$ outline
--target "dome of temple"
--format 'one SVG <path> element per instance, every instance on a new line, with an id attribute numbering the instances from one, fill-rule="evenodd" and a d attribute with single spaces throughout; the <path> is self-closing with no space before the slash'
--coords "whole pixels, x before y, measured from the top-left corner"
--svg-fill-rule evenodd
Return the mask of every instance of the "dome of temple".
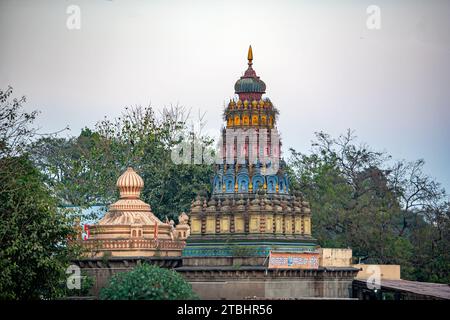
<path id="1" fill-rule="evenodd" d="M 256 75 L 256 73 L 252 67 L 252 62 L 253 58 L 252 49 L 250 45 L 248 53 L 248 68 L 245 72 L 243 76 L 236 82 L 234 87 L 236 94 L 250 94 L 252 93 L 260 95 L 265 93 L 266 87 L 265 83 Z"/>
<path id="2" fill-rule="evenodd" d="M 156 254 L 162 254 L 166 256 L 180 256 L 190 229 L 187 223 L 187 214 L 181 214 L 179 218 L 179 224 L 176 226 L 166 218 L 166 222 L 162 222 L 152 213 L 150 205 L 139 199 L 140 193 L 144 186 L 144 181 L 132 168 L 128 168 L 118 179 L 116 185 L 120 192 L 120 199 L 109 206 L 108 212 L 99 220 L 97 224 L 90 226 L 91 235 L 89 239 L 83 241 L 83 245 L 88 248 L 93 256 L 101 257 L 106 252 L 114 256 L 126 257 L 147 256 L 152 256 Z"/>
<path id="3" fill-rule="evenodd" d="M 146 225 L 161 224 L 163 223 L 151 212 L 151 206 L 140 199 L 140 193 L 144 186 L 144 181 L 130 166 L 118 179 L 116 185 L 120 192 L 120 199 L 109 206 L 109 211 L 99 222 L 100 225 L 114 225 L 133 224 L 137 223 Z"/>
<path id="4" fill-rule="evenodd" d="M 246 78 L 247 77 L 242 77 L 236 82 L 235 87 L 234 86 L 236 94 L 243 93 L 265 93 L 266 87 L 265 83 L 263 81 L 256 77 L 252 77 Z"/>
<path id="5" fill-rule="evenodd" d="M 140 193 L 144 186 L 144 182 L 142 178 L 129 166 L 126 171 L 118 178 L 116 185 L 119 190 L 121 199 L 126 198 L 139 198 Z"/>

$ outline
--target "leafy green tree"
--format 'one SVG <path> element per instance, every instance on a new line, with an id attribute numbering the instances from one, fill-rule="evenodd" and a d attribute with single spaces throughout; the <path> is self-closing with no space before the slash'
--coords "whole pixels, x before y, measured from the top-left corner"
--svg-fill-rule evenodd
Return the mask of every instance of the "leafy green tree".
<path id="1" fill-rule="evenodd" d="M 33 149 L 33 158 L 36 164 L 48 176 L 48 183 L 63 202 L 67 205 L 87 207 L 97 204 L 109 204 L 117 198 L 116 180 L 128 166 L 132 166 L 144 178 L 144 189 L 141 195 L 142 199 L 151 204 L 154 213 L 162 219 L 175 218 L 183 211 L 187 211 L 197 192 L 209 187 L 212 170 L 211 166 L 194 164 L 176 164 L 171 159 L 172 150 L 184 141 L 200 140 L 207 149 L 213 141 L 205 136 L 194 132 L 188 128 L 184 110 L 180 108 L 167 109 L 158 117 L 152 108 L 126 108 L 121 117 L 111 120 L 106 118 L 98 122 L 94 129 L 85 128 L 77 138 L 45 138 L 36 142 Z"/>
<path id="2" fill-rule="evenodd" d="M 77 247 L 68 245 L 69 239 L 74 236 L 73 222 L 65 213 L 57 208 L 58 203 L 44 182 L 43 176 L 33 165 L 29 158 L 27 151 L 29 145 L 37 131 L 31 126 L 38 112 L 27 113 L 22 110 L 25 98 L 18 99 L 12 98 L 12 87 L 0 92 L 0 271 L 0 299 L 29 299 L 52 298 L 60 296 L 64 293 L 60 284 L 64 281 L 66 268 L 69 264 L 69 260 L 77 255 Z"/>
<path id="3" fill-rule="evenodd" d="M 69 238 L 74 236 L 73 222 L 57 209 L 57 202 L 50 194 L 44 183 L 40 172 L 32 166 L 31 162 L 24 157 L 18 159 L 0 159 L 0 165 L 10 173 L 4 179 L 0 194 L 0 270 L 0 299 L 34 299 L 59 297 L 62 293 L 59 283 L 65 279 L 65 270 L 70 263 L 70 259 L 75 257 L 75 248 L 68 245 Z"/>
<path id="4" fill-rule="evenodd" d="M 191 285 L 178 273 L 172 270 L 160 268 L 155 266 L 144 263 L 135 267 L 132 271 L 117 273 L 111 278 L 108 285 L 101 290 L 100 298 L 104 300 L 178 300 L 193 299 L 197 298 L 196 294 L 192 291 Z"/>
<path id="5" fill-rule="evenodd" d="M 422 172 L 424 160 L 412 162 L 399 161 L 393 164 L 388 154 L 374 151 L 364 144 L 357 144 L 353 132 L 349 131 L 335 139 L 322 132 L 317 133 L 310 154 L 305 154 L 292 150 L 288 171 L 291 177 L 293 188 L 300 190 L 311 203 L 312 212 L 313 234 L 324 247 L 349 247 L 353 249 L 353 254 L 359 261 L 370 263 L 400 264 L 402 268 L 402 278 L 428 281 L 449 282 L 450 247 L 449 226 L 450 216 L 447 195 L 437 182 Z"/>

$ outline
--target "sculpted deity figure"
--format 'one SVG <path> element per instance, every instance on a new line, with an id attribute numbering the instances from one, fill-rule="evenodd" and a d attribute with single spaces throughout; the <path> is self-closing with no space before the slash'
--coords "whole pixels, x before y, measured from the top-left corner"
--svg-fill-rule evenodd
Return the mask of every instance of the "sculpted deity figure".
<path id="1" fill-rule="evenodd" d="M 182 212 L 179 216 L 178 218 L 179 222 L 179 224 L 184 225 L 188 224 L 189 218 L 189 216 L 184 212 Z"/>

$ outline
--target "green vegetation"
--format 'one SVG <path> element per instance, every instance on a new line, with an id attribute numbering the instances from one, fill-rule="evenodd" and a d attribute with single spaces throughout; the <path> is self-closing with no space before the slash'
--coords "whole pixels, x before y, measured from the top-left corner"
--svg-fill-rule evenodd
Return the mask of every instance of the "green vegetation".
<path id="1" fill-rule="evenodd" d="M 64 289 L 60 285 L 65 279 L 65 271 L 69 263 L 69 259 L 76 255 L 76 247 L 67 245 L 70 237 L 74 237 L 73 222 L 70 218 L 57 208 L 58 202 L 44 182 L 43 175 L 33 165 L 26 150 L 29 140 L 33 138 L 35 131 L 29 127 L 35 118 L 36 113 L 23 113 L 22 106 L 26 99 L 10 99 L 13 89 L 9 88 L 5 91 L 0 91 L 0 271 L 0 299 L 8 300 L 50 298 L 58 297 L 64 294 Z"/>
<path id="2" fill-rule="evenodd" d="M 84 271 L 82 269 L 81 273 L 80 284 L 80 289 L 68 289 L 67 286 L 66 281 L 62 281 L 61 284 L 64 291 L 64 296 L 69 298 L 72 297 L 86 297 L 92 295 L 91 290 L 93 287 L 95 283 L 95 278 Z"/>
<path id="3" fill-rule="evenodd" d="M 195 299 L 197 298 L 190 285 L 182 276 L 173 270 L 165 269 L 144 263 L 135 267 L 132 271 L 117 273 L 111 278 L 108 285 L 101 290 L 100 298 L 104 300 L 178 300 Z"/>
<path id="4" fill-rule="evenodd" d="M 323 247 L 349 247 L 353 249 L 353 256 L 364 263 L 401 264 L 403 278 L 422 281 L 450 283 L 450 209 L 448 196 L 438 183 L 423 172 L 424 161 L 407 162 L 403 161 L 394 162 L 386 153 L 373 151 L 366 145 L 356 144 L 355 136 L 350 131 L 336 139 L 324 133 L 317 133 L 311 154 L 303 154 L 291 149 L 290 170 L 292 187 L 301 191 L 311 204 L 313 233 Z"/>
<path id="5" fill-rule="evenodd" d="M 172 150 L 185 141 L 192 142 L 194 138 L 204 142 L 208 147 L 213 141 L 188 127 L 186 111 L 181 108 L 166 109 L 158 116 L 152 108 L 133 107 L 125 109 L 121 117 L 112 120 L 106 119 L 97 123 L 94 129 L 85 128 L 78 137 L 67 138 L 47 137 L 38 140 L 33 146 L 33 158 L 36 164 L 47 176 L 47 182 L 52 188 L 57 196 L 67 205 L 82 207 L 89 207 L 96 204 L 109 204 L 117 199 L 118 195 L 116 185 L 117 178 L 131 165 L 145 181 L 144 189 L 140 198 L 151 204 L 153 211 L 160 219 L 175 219 L 182 211 L 188 211 L 192 200 L 198 192 L 209 188 L 212 170 L 211 166 L 191 164 L 175 164 L 171 159 Z"/>

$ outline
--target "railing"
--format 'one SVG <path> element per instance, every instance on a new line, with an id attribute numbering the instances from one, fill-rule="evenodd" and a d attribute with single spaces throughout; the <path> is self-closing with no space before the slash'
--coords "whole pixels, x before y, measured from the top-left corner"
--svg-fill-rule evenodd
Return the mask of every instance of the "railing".
<path id="1" fill-rule="evenodd" d="M 105 249 L 111 250 L 120 249 L 175 249 L 182 250 L 185 246 L 185 241 L 169 241 L 165 240 L 143 239 L 120 239 L 110 240 L 92 239 L 82 241 L 83 246 L 88 249 L 98 249 L 96 250 Z"/>

